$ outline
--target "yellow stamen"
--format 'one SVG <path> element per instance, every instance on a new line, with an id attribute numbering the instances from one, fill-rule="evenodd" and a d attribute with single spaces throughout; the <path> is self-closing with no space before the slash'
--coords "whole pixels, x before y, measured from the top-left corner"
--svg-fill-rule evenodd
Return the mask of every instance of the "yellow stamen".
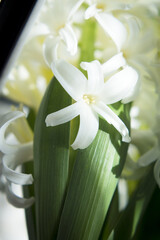
<path id="1" fill-rule="evenodd" d="M 123 52 L 123 56 L 126 60 L 129 56 L 129 52 L 126 50 L 122 50 Z"/>
<path id="2" fill-rule="evenodd" d="M 96 97 L 92 95 L 86 94 L 83 95 L 83 100 L 88 104 L 94 104 L 96 101 Z"/>

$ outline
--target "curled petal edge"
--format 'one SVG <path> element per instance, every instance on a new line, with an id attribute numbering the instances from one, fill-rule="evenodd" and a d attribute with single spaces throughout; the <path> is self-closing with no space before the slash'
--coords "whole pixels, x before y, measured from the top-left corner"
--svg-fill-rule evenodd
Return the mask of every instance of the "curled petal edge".
<path id="1" fill-rule="evenodd" d="M 64 28 L 60 29 L 59 33 L 61 37 L 66 45 L 67 50 L 73 57 L 77 52 L 77 48 L 78 42 L 75 34 L 72 28 L 69 24 L 66 24 Z"/>
<path id="2" fill-rule="evenodd" d="M 25 117 L 25 114 L 23 112 L 17 111 L 12 111 L 14 112 L 10 112 L 1 117 L 0 122 L 0 151 L 1 151 L 5 154 L 13 154 L 20 150 L 20 149 L 25 148 L 29 144 L 21 144 L 15 145 L 7 144 L 5 140 L 5 134 L 6 130 L 10 124 L 10 123 L 19 118 L 24 117 Z"/>
<path id="3" fill-rule="evenodd" d="M 35 202 L 34 197 L 28 198 L 28 199 L 20 197 L 15 194 L 12 189 L 11 184 L 10 182 L 7 182 L 6 187 L 6 192 L 8 201 L 14 206 L 18 208 L 27 208 L 31 206 L 34 202 L 34 200 Z"/>
<path id="4" fill-rule="evenodd" d="M 33 178 L 31 174 L 26 174 L 15 171 L 16 167 L 21 164 L 27 162 L 31 160 L 31 158 L 26 158 L 22 155 L 24 154 L 18 156 L 18 153 L 16 156 L 16 154 L 14 155 L 4 155 L 3 160 L 2 158 L 3 170 L 3 174 L 7 180 L 16 184 L 22 185 L 26 185 L 34 183 L 33 182 Z"/>

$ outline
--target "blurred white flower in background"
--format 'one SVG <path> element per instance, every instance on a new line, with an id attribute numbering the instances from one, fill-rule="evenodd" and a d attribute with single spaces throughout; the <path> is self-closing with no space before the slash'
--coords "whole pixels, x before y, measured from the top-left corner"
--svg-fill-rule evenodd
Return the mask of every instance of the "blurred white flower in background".
<path id="1" fill-rule="evenodd" d="M 6 81 L 6 82 L 1 91 L 3 95 L 14 101 L 22 103 L 32 108 L 37 112 L 42 98 L 46 88 L 49 82 L 53 75 L 51 70 L 49 69 L 44 60 L 42 50 L 42 39 L 39 37 L 32 39 L 24 45 L 24 47 L 15 65 L 11 71 Z"/>

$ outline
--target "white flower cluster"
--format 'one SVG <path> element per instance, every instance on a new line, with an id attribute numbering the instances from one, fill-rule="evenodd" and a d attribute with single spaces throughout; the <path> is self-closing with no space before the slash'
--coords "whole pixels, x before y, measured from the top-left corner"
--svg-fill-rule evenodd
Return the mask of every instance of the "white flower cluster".
<path id="1" fill-rule="evenodd" d="M 15 67 L 12 71 L 6 84 L 2 90 L 3 94 L 16 101 L 21 102 L 38 111 L 39 105 L 47 85 L 53 74 L 72 98 L 74 102 L 72 105 L 46 116 L 46 126 L 55 126 L 69 121 L 80 115 L 80 123 L 78 133 L 75 140 L 72 145 L 73 149 L 83 149 L 89 146 L 95 138 L 99 128 L 99 117 L 105 119 L 108 123 L 113 125 L 122 136 L 122 141 L 130 142 L 129 131 L 123 122 L 111 109 L 108 105 L 121 101 L 125 104 L 134 101 L 133 107 L 131 113 L 135 108 L 140 112 L 138 120 L 134 119 L 139 128 L 138 135 L 142 129 L 141 123 L 147 121 L 147 130 L 150 128 L 150 122 L 146 120 L 150 114 L 155 108 L 150 104 L 146 103 L 152 87 L 155 99 L 155 85 L 159 85 L 159 54 L 158 50 L 160 37 L 158 18 L 158 9 L 160 5 L 159 0 L 70 0 L 46 0 L 19 59 Z M 3 158 L 3 174 L 5 175 L 7 182 L 8 195 L 14 205 L 21 207 L 27 207 L 33 202 L 32 198 L 27 200 L 17 198 L 12 191 L 10 186 L 12 182 L 23 185 L 32 183 L 32 177 L 29 175 L 24 175 L 14 171 L 17 166 L 32 158 L 32 140 L 16 146 L 9 146 L 5 142 L 5 132 L 10 122 L 25 115 L 17 111 L 4 116 L 0 121 L 1 126 L 0 133 L 0 149 L 4 155 Z M 89 62 L 81 62 L 80 67 L 87 72 L 88 78 L 76 67 L 80 53 L 81 25 L 91 20 L 96 24 L 96 35 L 94 41 L 95 48 L 93 61 Z M 154 151 L 155 147 L 147 153 L 143 150 L 144 158 L 139 160 L 144 166 L 160 157 L 159 150 Z M 157 172 L 155 170 L 156 179 L 160 179 L 159 172 L 160 159 L 156 165 Z M 135 134 L 134 127 L 131 134 Z M 145 160 L 146 155 L 150 160 Z M 152 131 L 154 137 L 156 131 Z M 132 144 L 138 144 L 132 141 Z"/>
<path id="2" fill-rule="evenodd" d="M 135 100 L 140 90 L 142 80 L 147 77 L 152 79 L 153 66 L 150 67 L 149 64 L 156 59 L 155 54 L 156 43 L 157 39 L 154 31 L 151 26 L 153 25 L 152 20 L 153 11 L 149 11 L 149 4 L 139 1 L 134 2 L 128 1 L 87 1 L 88 6 L 84 12 L 84 21 L 90 18 L 94 18 L 97 22 L 101 32 L 107 36 L 98 37 L 97 44 L 101 50 L 97 54 L 99 59 L 89 62 L 82 62 L 81 67 L 88 72 L 88 79 L 77 69 L 66 61 L 62 60 L 58 50 L 59 46 L 62 41 L 66 48 L 71 54 L 75 54 L 75 45 L 77 46 L 78 39 L 75 34 L 71 41 L 69 40 L 71 35 L 65 30 L 68 23 L 65 19 L 71 19 L 70 16 L 74 19 L 75 9 L 76 11 L 83 1 L 79 1 L 74 5 L 74 0 L 72 4 L 73 7 L 66 18 L 66 7 L 63 14 L 64 18 L 64 24 L 59 23 L 59 27 L 56 26 L 57 31 L 55 39 L 52 32 L 52 37 L 49 36 L 50 40 L 46 40 L 44 46 L 44 55 L 47 62 L 57 79 L 64 88 L 76 102 L 72 105 L 66 108 L 47 116 L 46 121 L 47 126 L 55 126 L 67 122 L 80 115 L 80 124 L 78 133 L 74 143 L 71 145 L 75 149 L 79 148 L 83 149 L 89 146 L 97 134 L 99 122 L 97 117 L 100 116 L 115 127 L 119 131 L 122 136 L 122 141 L 130 142 L 130 138 L 127 128 L 120 119 L 107 105 L 120 101 L 126 103 Z M 69 21 L 71 27 L 74 33 L 74 26 L 72 21 Z M 55 3 L 57 13 L 59 10 L 59 5 Z M 64 30 L 66 38 L 63 38 L 61 34 Z M 153 6 L 153 1 L 150 6 Z"/>
<path id="3" fill-rule="evenodd" d="M 33 160 L 33 144 L 32 137 L 27 132 L 27 124 L 25 118 L 25 114 L 21 111 L 13 111 L 6 114 L 0 118 L 0 150 L 2 154 L 2 158 L 0 160 L 0 180 L 2 177 L 3 188 L 6 192 L 7 197 L 9 202 L 13 205 L 20 208 L 26 208 L 33 204 L 35 198 L 31 197 L 28 199 L 18 196 L 14 192 L 12 189 L 12 184 L 24 185 L 33 184 L 33 178 L 31 174 L 24 174 L 14 170 L 26 162 Z M 20 142 L 17 138 L 25 139 L 28 137 L 27 142 Z M 18 126 L 22 124 L 23 128 L 22 133 L 18 131 L 22 127 Z M 15 121 L 15 125 L 11 127 L 11 123 Z M 16 124 L 17 119 L 20 122 Z M 15 136 L 19 133 L 19 137 Z M 16 128 L 16 135 L 14 133 Z M 10 127 L 9 131 L 6 130 Z M 25 136 L 24 138 L 23 133 Z M 12 130 L 13 127 L 13 132 Z"/>

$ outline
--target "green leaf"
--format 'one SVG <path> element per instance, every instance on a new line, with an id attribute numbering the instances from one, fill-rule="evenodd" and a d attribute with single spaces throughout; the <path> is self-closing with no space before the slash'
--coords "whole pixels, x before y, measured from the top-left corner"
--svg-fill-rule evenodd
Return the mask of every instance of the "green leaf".
<path id="1" fill-rule="evenodd" d="M 117 188 L 112 199 L 107 215 L 105 220 L 104 223 L 101 233 L 101 237 L 100 235 L 99 240 L 107 240 L 114 239 L 114 231 L 113 231 L 118 222 L 120 216 L 119 209 L 118 203 L 119 205 L 118 198 L 118 190 Z"/>
<path id="2" fill-rule="evenodd" d="M 42 102 L 37 116 L 35 125 L 34 146 L 34 167 L 35 175 L 34 173 L 35 183 L 35 196 L 36 212 L 37 234 L 37 240 L 41 239 L 44 240 L 56 239 L 58 225 L 61 213 L 66 192 L 67 183 L 68 179 L 69 159 L 69 140 L 70 124 L 68 123 L 59 126 L 53 127 L 46 127 L 45 120 L 46 116 L 50 113 L 54 112 L 71 104 L 71 99 L 69 95 L 65 92 L 57 80 L 53 78 L 46 92 Z"/>
<path id="3" fill-rule="evenodd" d="M 27 119 L 29 125 L 32 130 L 34 131 L 34 128 L 36 116 L 35 110 L 31 108 L 29 108 L 29 113 Z"/>
<path id="4" fill-rule="evenodd" d="M 58 240 L 63 240 L 65 235 L 65 240 L 97 240 L 100 234 L 104 221 L 120 175 L 123 167 L 127 152 L 128 144 L 121 142 L 121 137 L 114 127 L 110 125 L 103 120 L 100 120 L 100 129 L 93 143 L 86 149 L 78 151 L 70 182 L 69 184 L 67 196 L 65 202 L 64 208 L 62 213 L 58 235 Z M 129 105 L 124 105 L 117 103 L 114 107 L 121 117 L 126 120 L 127 124 L 130 121 L 125 118 L 128 117 Z"/>
<path id="5" fill-rule="evenodd" d="M 29 240 L 35 240 L 37 239 L 36 234 L 36 230 L 35 213 L 35 204 L 32 205 L 32 206 L 26 209 L 25 210 L 25 215 L 27 228 Z M 23 186 L 23 193 L 25 198 L 30 198 L 28 197 L 34 196 L 34 186 L 33 184 L 29 186 Z M 33 162 L 28 162 L 23 165 L 23 171 L 26 173 L 34 175 L 33 174 Z"/>
<path id="6" fill-rule="evenodd" d="M 32 206 L 26 209 L 25 210 L 26 225 L 27 225 L 28 236 L 30 240 L 35 240 L 37 239 L 36 234 L 36 228 L 35 211 L 35 204 L 32 205 Z M 35 195 L 34 190 L 34 184 L 30 185 L 23 186 L 23 194 L 25 198 L 28 198 Z M 29 111 L 29 113 L 27 119 L 29 125 L 33 132 L 34 129 L 34 126 L 35 122 L 36 114 L 34 110 L 30 108 Z M 34 175 L 33 162 L 28 162 L 24 164 L 23 165 L 23 172 Z"/>

